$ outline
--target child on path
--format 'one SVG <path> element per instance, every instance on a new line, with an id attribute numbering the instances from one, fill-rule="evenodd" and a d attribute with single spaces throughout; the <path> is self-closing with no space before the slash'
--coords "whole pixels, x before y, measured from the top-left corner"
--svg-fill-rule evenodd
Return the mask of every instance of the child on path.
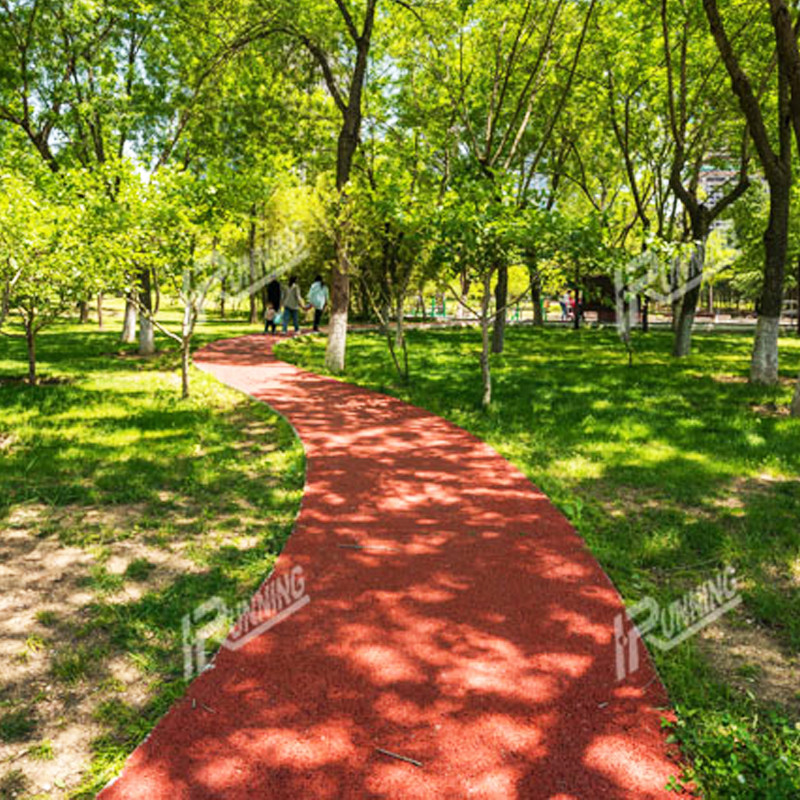
<path id="1" fill-rule="evenodd" d="M 274 277 L 267 285 L 267 303 L 266 320 L 264 333 L 270 333 L 275 334 L 277 327 L 277 316 L 281 306 L 282 287 L 278 279 Z"/>

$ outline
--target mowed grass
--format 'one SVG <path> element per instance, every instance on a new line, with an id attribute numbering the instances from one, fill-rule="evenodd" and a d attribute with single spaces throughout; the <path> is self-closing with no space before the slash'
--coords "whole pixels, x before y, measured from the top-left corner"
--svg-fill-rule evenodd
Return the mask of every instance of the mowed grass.
<path id="1" fill-rule="evenodd" d="M 4 588 L 13 611 L 7 629 L 0 628 L 0 643 L 12 653 L 0 674 L 0 797 L 93 797 L 187 686 L 183 676 L 182 617 L 216 595 L 231 605 L 248 598 L 269 573 L 292 527 L 304 486 L 304 454 L 288 424 L 268 409 L 193 369 L 191 399 L 181 401 L 177 354 L 167 341 L 158 337 L 162 354 L 150 359 L 132 358 L 135 346 L 121 346 L 116 323 L 111 331 L 99 333 L 94 325 L 61 325 L 40 335 L 40 376 L 54 381 L 34 388 L 10 379 L 25 373 L 25 349 L 16 341 L 0 338 L 0 546 L 4 554 Z M 245 323 L 210 321 L 201 326 L 196 343 L 252 331 Z M 42 572 L 40 586 L 31 586 L 29 569 Z M 92 729 L 91 741 L 80 749 L 85 729 Z"/>
<path id="2" fill-rule="evenodd" d="M 614 331 L 511 328 L 504 355 L 493 357 L 494 399 L 489 411 L 480 410 L 479 333 L 468 329 L 409 332 L 411 382 L 406 386 L 397 378 L 383 338 L 377 334 L 350 335 L 345 379 L 398 396 L 447 418 L 484 439 L 524 471 L 571 519 L 629 604 L 651 595 L 665 605 L 727 566 L 735 567 L 744 606 L 725 620 L 735 638 L 738 630 L 766 637 L 781 659 L 790 684 L 779 700 L 759 691 L 760 663 L 741 663 L 734 678 L 715 666 L 697 637 L 666 653 L 656 652 L 657 664 L 680 716 L 674 732 L 695 765 L 689 774 L 709 798 L 800 798 L 800 422 L 784 414 L 800 367 L 800 341 L 791 336 L 781 341 L 783 385 L 774 389 L 755 388 L 746 383 L 751 334 L 696 334 L 693 355 L 678 363 L 669 356 L 671 337 L 665 330 L 637 338 L 632 369 Z M 306 337 L 279 345 L 279 356 L 316 371 L 323 371 L 324 340 Z"/>

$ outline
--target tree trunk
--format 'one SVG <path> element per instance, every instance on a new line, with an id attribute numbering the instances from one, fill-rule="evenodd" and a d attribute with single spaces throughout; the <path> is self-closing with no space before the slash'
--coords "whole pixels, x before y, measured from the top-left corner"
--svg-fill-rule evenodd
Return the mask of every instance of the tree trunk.
<path id="1" fill-rule="evenodd" d="M 770 207 L 769 224 L 764 235 L 765 251 L 764 283 L 751 363 L 750 381 L 758 384 L 773 385 L 778 383 L 778 342 L 782 307 L 786 257 L 787 252 L 790 203 L 790 178 L 784 181 L 770 181 Z"/>
<path id="2" fill-rule="evenodd" d="M 88 324 L 89 320 L 89 306 L 87 300 L 83 300 L 78 303 L 79 309 L 79 324 Z"/>
<path id="3" fill-rule="evenodd" d="M 688 273 L 686 278 L 688 289 L 680 299 L 680 309 L 678 319 L 675 325 L 675 336 L 673 346 L 673 356 L 679 358 L 688 356 L 690 352 L 693 325 L 700 296 L 702 278 L 705 260 L 705 242 L 708 231 L 699 228 L 695 233 L 695 241 L 699 243 L 691 256 Z"/>
<path id="4" fill-rule="evenodd" d="M 396 335 L 395 339 L 396 347 L 403 353 L 403 377 L 406 382 L 409 378 L 409 369 L 407 345 L 404 328 L 404 319 L 403 296 L 397 298 L 396 303 Z"/>
<path id="5" fill-rule="evenodd" d="M 30 385 L 37 385 L 36 358 L 36 334 L 33 314 L 30 319 L 26 319 L 25 324 L 28 361 L 28 381 Z"/>
<path id="6" fill-rule="evenodd" d="M 796 320 L 797 330 L 798 336 L 800 336 L 800 256 L 797 263 L 797 304 L 796 308 L 797 316 Z"/>
<path id="7" fill-rule="evenodd" d="M 0 299 L 0 325 L 2 325 L 9 313 L 10 309 L 10 278 L 6 277 L 2 292 L 2 296 Z"/>
<path id="8" fill-rule="evenodd" d="M 339 226 L 335 235 L 336 260 L 332 268 L 329 330 L 325 361 L 326 368 L 335 373 L 341 373 L 345 367 L 347 327 L 348 321 L 350 288 L 349 269 L 349 257 L 345 240 L 346 234 Z"/>
<path id="9" fill-rule="evenodd" d="M 191 341 L 197 317 L 197 312 L 195 307 L 191 298 L 187 298 L 185 302 L 181 333 L 181 363 L 182 399 L 187 399 L 190 395 L 189 371 L 191 360 Z"/>
<path id="10" fill-rule="evenodd" d="M 344 372 L 346 357 L 346 346 L 350 293 L 348 242 L 347 222 L 342 222 L 338 227 L 334 239 L 336 255 L 332 270 L 331 281 L 330 316 L 328 341 L 326 350 L 325 367 L 332 372 L 339 373 Z M 348 108 L 338 142 L 337 159 L 337 186 L 343 211 L 348 201 L 345 191 L 349 179 L 353 158 L 357 144 L 361 118 L 359 89 L 359 101 L 358 108 Z M 344 219 L 347 215 L 342 213 L 339 218 Z"/>
<path id="11" fill-rule="evenodd" d="M 649 333 L 649 315 L 650 299 L 648 295 L 644 295 L 641 305 L 641 317 L 642 333 L 645 334 Z"/>
<path id="12" fill-rule="evenodd" d="M 491 275 L 487 275 L 484 280 L 484 287 L 481 311 L 482 350 L 480 359 L 483 389 L 482 400 L 482 406 L 485 410 L 490 406 L 492 394 L 490 363 L 489 311 L 491 288 Z"/>
<path id="13" fill-rule="evenodd" d="M 132 343 L 136 341 L 136 307 L 134 303 L 131 299 L 126 297 L 126 301 L 123 326 L 121 337 L 122 343 Z"/>
<path id="14" fill-rule="evenodd" d="M 368 0 L 361 35 L 355 39 L 356 55 L 346 103 L 341 106 L 343 120 L 337 144 L 336 185 L 340 203 L 340 212 L 344 212 L 348 201 L 346 191 L 352 167 L 353 158 L 358 145 L 362 118 L 362 96 L 368 64 L 368 59 L 378 0 Z M 347 214 L 340 213 L 342 224 L 338 226 L 335 238 L 336 259 L 332 270 L 329 333 L 325 361 L 326 367 L 333 372 L 342 372 L 345 367 L 346 345 L 350 282 L 349 277 L 348 234 L 345 221 Z"/>
<path id="15" fill-rule="evenodd" d="M 182 341 L 181 352 L 181 366 L 182 388 L 182 399 L 187 399 L 190 394 L 189 377 L 190 355 L 190 337 L 184 337 Z"/>
<path id="16" fill-rule="evenodd" d="M 103 313 L 103 293 L 99 292 L 97 296 L 97 313 L 98 327 L 101 332 L 104 328 Z"/>
<path id="17" fill-rule="evenodd" d="M 255 290 L 255 286 L 257 282 L 255 245 L 256 239 L 256 209 L 254 204 L 251 208 L 251 213 L 248 242 L 249 252 L 249 276 L 250 280 L 249 297 L 249 303 L 250 307 L 249 320 L 250 324 L 256 324 L 259 320 L 257 301 L 257 294 Z"/>
<path id="18" fill-rule="evenodd" d="M 502 353 L 504 349 L 504 341 L 507 318 L 508 288 L 508 266 L 505 264 L 501 264 L 498 269 L 498 277 L 495 292 L 496 313 L 494 323 L 492 337 L 492 352 L 496 354 Z"/>
<path id="19" fill-rule="evenodd" d="M 331 299 L 328 341 L 324 366 L 332 372 L 339 373 L 345 369 L 346 344 L 349 300 L 349 277 L 347 273 L 347 265 L 342 266 L 338 261 L 332 270 L 331 283 Z M 344 258 L 346 263 L 346 257 L 345 253 L 340 253 Z"/>
<path id="20" fill-rule="evenodd" d="M 541 277 L 537 269 L 529 268 L 530 285 L 533 308 L 533 324 L 537 327 L 544 327 L 544 318 L 542 308 L 541 281 Z"/>
<path id="21" fill-rule="evenodd" d="M 795 391 L 793 401 L 791 405 L 791 415 L 794 417 L 800 417 L 800 377 L 798 380 Z"/>
<path id="22" fill-rule="evenodd" d="M 143 269 L 140 274 L 139 304 L 143 307 L 139 314 L 139 355 L 151 355 L 155 352 L 154 331 L 154 327 L 149 315 L 152 311 L 152 297 L 151 274 L 149 269 Z"/>

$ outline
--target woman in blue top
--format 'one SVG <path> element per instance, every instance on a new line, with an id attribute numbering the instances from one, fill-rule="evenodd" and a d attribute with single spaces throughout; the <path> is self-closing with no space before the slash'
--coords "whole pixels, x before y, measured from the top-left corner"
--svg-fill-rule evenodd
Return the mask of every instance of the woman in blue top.
<path id="1" fill-rule="evenodd" d="M 323 312 L 329 300 L 329 292 L 328 288 L 323 281 L 322 276 L 317 275 L 309 290 L 308 299 L 310 306 L 314 308 L 314 315 L 313 330 L 319 332 L 319 326 Z"/>

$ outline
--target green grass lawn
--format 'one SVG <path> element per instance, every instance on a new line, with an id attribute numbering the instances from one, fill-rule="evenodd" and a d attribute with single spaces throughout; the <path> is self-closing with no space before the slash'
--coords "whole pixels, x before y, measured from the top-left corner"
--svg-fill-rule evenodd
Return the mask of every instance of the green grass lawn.
<path id="1" fill-rule="evenodd" d="M 567 514 L 630 604 L 650 594 L 663 603 L 673 601 L 728 564 L 736 569 L 744 604 L 724 620 L 722 639 L 696 637 L 665 654 L 656 653 L 658 666 L 680 715 L 675 734 L 694 761 L 691 775 L 709 798 L 800 798 L 800 423 L 784 415 L 800 366 L 800 341 L 793 337 L 782 341 L 784 385 L 776 389 L 757 389 L 746 384 L 751 335 L 697 334 L 693 355 L 678 364 L 669 355 L 671 336 L 663 331 L 636 339 L 633 369 L 613 331 L 511 328 L 505 353 L 493 360 L 494 403 L 486 413 L 480 409 L 479 335 L 476 330 L 413 331 L 409 334 L 411 383 L 403 386 L 394 371 L 383 339 L 375 333 L 350 336 L 346 379 L 402 398 L 443 416 L 484 439 L 524 471 Z M 316 371 L 323 371 L 324 340 L 310 337 L 281 344 L 279 356 Z"/>
<path id="2" fill-rule="evenodd" d="M 117 320 L 108 321 L 115 329 L 101 334 L 94 326 L 62 325 L 40 335 L 40 376 L 61 381 L 32 387 L 8 379 L 25 373 L 25 351 L 19 342 L 0 338 L 0 576 L 5 607 L 0 630 L 0 798 L 92 797 L 120 768 L 124 760 L 184 689 L 181 617 L 215 595 L 231 604 L 249 597 L 271 569 L 296 517 L 304 481 L 304 452 L 287 424 L 271 411 L 194 370 L 191 400 L 181 401 L 177 354 L 164 338 L 157 341 L 167 352 L 146 360 L 129 356 L 136 348 L 119 346 Z M 244 324 L 209 321 L 199 329 L 197 343 L 253 330 Z"/>

